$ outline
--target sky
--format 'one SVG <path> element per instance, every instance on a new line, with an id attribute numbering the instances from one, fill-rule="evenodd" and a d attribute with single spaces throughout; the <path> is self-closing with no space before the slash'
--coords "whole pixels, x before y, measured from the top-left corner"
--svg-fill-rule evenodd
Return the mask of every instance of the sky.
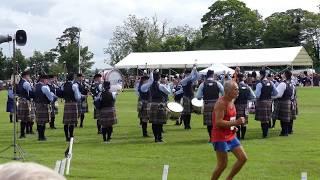
<path id="1" fill-rule="evenodd" d="M 43 51 L 47 51 L 57 46 L 57 39 L 67 27 L 76 26 L 82 28 L 81 37 L 81 46 L 89 46 L 89 50 L 95 54 L 93 60 L 95 64 L 92 68 L 105 68 L 104 60 L 109 58 L 104 54 L 103 49 L 107 47 L 108 41 L 112 36 L 112 34 L 116 27 L 122 25 L 124 20 L 131 14 L 138 16 L 139 18 L 157 16 L 160 21 L 167 20 L 169 23 L 169 27 L 182 26 L 186 24 L 192 27 L 197 28 L 201 27 L 201 17 L 208 11 L 208 7 L 216 1 L 212 0 L 1 0 L 0 5 L 0 35 L 14 34 L 17 29 L 23 29 L 27 32 L 28 40 L 27 45 L 19 47 L 24 55 L 28 57 L 32 56 L 34 50 Z M 242 0 L 250 9 L 257 10 L 265 18 L 275 12 L 285 11 L 289 9 L 301 8 L 313 12 L 319 12 L 319 8 L 320 0 Z M 11 56 L 12 46 L 8 43 L 4 43 L 0 45 L 6 56 Z"/>

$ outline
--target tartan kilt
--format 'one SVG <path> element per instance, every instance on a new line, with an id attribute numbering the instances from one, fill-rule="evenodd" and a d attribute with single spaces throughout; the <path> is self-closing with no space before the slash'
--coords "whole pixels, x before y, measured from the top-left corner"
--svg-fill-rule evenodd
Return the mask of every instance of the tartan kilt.
<path id="1" fill-rule="evenodd" d="M 23 122 L 27 122 L 30 121 L 30 113 L 31 109 L 30 106 L 30 102 L 28 100 L 24 99 L 20 99 L 18 100 L 17 113 L 17 119 L 23 121 Z"/>
<path id="2" fill-rule="evenodd" d="M 148 101 L 138 101 L 137 109 L 138 113 L 138 117 L 143 121 L 141 122 L 148 122 L 149 118 L 148 113 Z"/>
<path id="3" fill-rule="evenodd" d="M 263 122 L 269 122 L 271 120 L 272 116 L 272 101 L 271 99 L 269 100 L 257 100 L 256 103 L 255 116 L 255 120 L 257 120 Z"/>
<path id="4" fill-rule="evenodd" d="M 292 119 L 295 120 L 297 115 L 298 115 L 298 104 L 296 99 L 292 100 Z"/>
<path id="5" fill-rule="evenodd" d="M 183 114 L 187 115 L 192 113 L 192 107 L 191 100 L 193 99 L 185 96 L 183 96 L 183 100 L 182 104 L 183 108 L 182 114 Z"/>
<path id="6" fill-rule="evenodd" d="M 36 102 L 35 107 L 36 123 L 42 125 L 43 125 L 49 122 L 51 111 L 50 113 L 50 108 L 49 106 L 51 105 L 47 104 L 37 103 Z"/>
<path id="7" fill-rule="evenodd" d="M 150 123 L 155 124 L 166 124 L 168 117 L 168 113 L 166 108 L 166 104 L 164 103 L 162 103 L 152 102 L 148 104 L 148 110 L 149 108 L 148 114 L 150 119 Z"/>
<path id="8" fill-rule="evenodd" d="M 52 103 L 50 104 L 51 112 L 51 117 L 55 117 L 56 113 L 56 111 L 54 103 Z"/>
<path id="9" fill-rule="evenodd" d="M 32 122 L 36 120 L 36 106 L 34 102 L 31 102 L 30 105 L 31 109 L 30 107 L 31 111 L 30 109 L 30 119 L 28 119 Z"/>
<path id="10" fill-rule="evenodd" d="M 210 126 L 212 126 L 212 116 L 215 104 L 217 100 L 206 100 L 204 101 L 203 116 L 203 125 Z"/>
<path id="11" fill-rule="evenodd" d="M 77 103 L 78 109 L 78 113 L 79 115 L 84 113 L 88 113 L 88 107 L 87 98 L 84 98 L 86 99 L 82 101 Z"/>
<path id="12" fill-rule="evenodd" d="M 240 103 L 239 104 L 235 104 L 236 110 L 236 119 L 241 118 L 239 117 L 244 117 L 245 119 L 245 125 L 248 124 L 248 117 L 249 111 L 248 104 Z"/>
<path id="13" fill-rule="evenodd" d="M 99 110 L 100 116 L 99 114 L 100 119 L 98 120 L 100 120 L 100 124 L 105 128 L 105 127 L 109 127 L 115 124 L 117 124 L 117 120 L 116 115 L 115 107 L 104 107 Z"/>
<path id="14" fill-rule="evenodd" d="M 73 125 L 77 124 L 78 116 L 78 111 L 77 102 L 65 102 L 64 108 L 63 123 L 65 125 L 69 125 L 69 124 Z"/>
<path id="15" fill-rule="evenodd" d="M 274 105 L 273 117 L 274 119 L 278 119 L 284 122 L 289 122 L 293 119 L 292 114 L 292 104 L 291 100 L 277 100 L 277 102 L 275 106 Z"/>

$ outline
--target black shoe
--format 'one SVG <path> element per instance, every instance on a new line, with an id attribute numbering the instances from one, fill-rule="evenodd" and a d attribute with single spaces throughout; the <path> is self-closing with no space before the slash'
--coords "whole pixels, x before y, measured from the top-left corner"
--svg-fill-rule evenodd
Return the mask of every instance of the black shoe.
<path id="1" fill-rule="evenodd" d="M 40 141 L 47 141 L 47 138 L 45 137 L 37 139 Z"/>
<path id="2" fill-rule="evenodd" d="M 70 138 L 66 138 L 66 142 L 70 142 Z"/>
<path id="3" fill-rule="evenodd" d="M 55 127 L 50 127 L 50 129 L 58 129 Z"/>
<path id="4" fill-rule="evenodd" d="M 279 133 L 281 134 L 278 136 L 288 136 L 288 134 Z"/>
<path id="5" fill-rule="evenodd" d="M 98 131 L 97 134 L 102 134 L 101 131 Z"/>
<path id="6" fill-rule="evenodd" d="M 149 137 L 149 135 L 147 134 L 143 134 L 143 137 Z"/>
<path id="7" fill-rule="evenodd" d="M 27 137 L 24 135 L 19 135 L 21 136 L 18 138 L 22 139 Z"/>
<path id="8" fill-rule="evenodd" d="M 83 125 L 80 125 L 80 128 L 83 128 Z"/>

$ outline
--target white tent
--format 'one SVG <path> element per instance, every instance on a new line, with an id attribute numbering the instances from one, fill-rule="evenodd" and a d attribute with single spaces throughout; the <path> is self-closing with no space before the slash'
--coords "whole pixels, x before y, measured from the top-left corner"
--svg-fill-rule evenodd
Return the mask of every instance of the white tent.
<path id="1" fill-rule="evenodd" d="M 213 64 L 222 64 L 228 66 L 278 66 L 286 65 L 295 66 L 312 66 L 312 60 L 306 51 L 301 45 L 297 47 L 276 48 L 260 49 L 249 49 L 227 50 L 210 50 L 192 51 L 170 52 L 159 52 L 137 53 L 132 53 L 116 64 L 115 67 L 120 69 L 123 68 L 161 68 L 165 69 L 170 68 L 179 68 L 192 67 L 192 65 L 196 63 L 200 67 L 207 67 Z"/>
<path id="2" fill-rule="evenodd" d="M 209 67 L 200 71 L 199 73 L 202 74 L 206 74 L 208 70 L 213 70 L 215 74 L 221 74 L 225 71 L 227 74 L 228 72 L 232 74 L 236 71 L 224 65 L 220 64 L 214 64 L 212 65 Z"/>

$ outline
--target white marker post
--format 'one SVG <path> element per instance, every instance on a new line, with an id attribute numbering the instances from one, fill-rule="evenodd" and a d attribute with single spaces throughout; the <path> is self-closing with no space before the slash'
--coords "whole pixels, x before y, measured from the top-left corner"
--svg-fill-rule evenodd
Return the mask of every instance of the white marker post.
<path id="1" fill-rule="evenodd" d="M 301 175 L 301 180 L 307 180 L 307 172 L 302 172 Z"/>
<path id="2" fill-rule="evenodd" d="M 67 157 L 66 171 L 66 175 L 69 175 L 71 161 L 72 157 L 72 153 L 73 141 L 73 137 L 71 137 L 70 140 L 69 151 Z"/>
<path id="3" fill-rule="evenodd" d="M 168 175 L 169 165 L 164 165 L 163 171 L 162 180 L 167 180 Z"/>

